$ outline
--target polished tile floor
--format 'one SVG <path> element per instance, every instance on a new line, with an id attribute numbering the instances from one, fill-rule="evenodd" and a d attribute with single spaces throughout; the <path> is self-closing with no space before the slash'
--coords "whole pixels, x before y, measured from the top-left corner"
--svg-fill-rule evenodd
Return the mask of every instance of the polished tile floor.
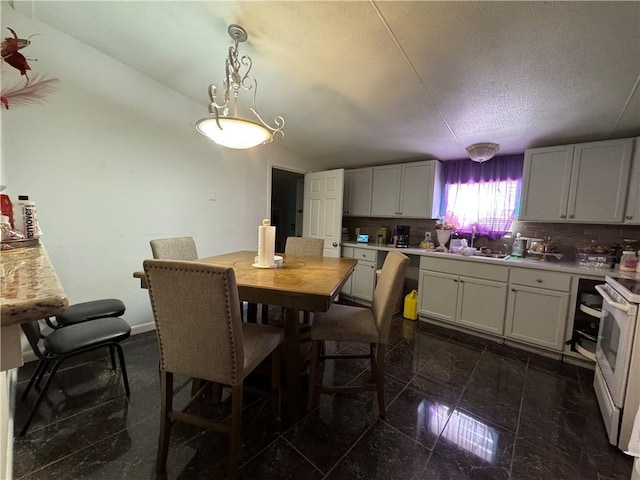
<path id="1" fill-rule="evenodd" d="M 392 343 L 387 356 L 386 381 L 387 419 L 379 420 L 375 394 L 323 396 L 318 407 L 292 425 L 284 425 L 274 413 L 272 400 L 261 396 L 246 396 L 240 476 L 245 479 L 456 479 L 629 480 L 631 473 L 632 459 L 608 444 L 592 387 L 592 372 L 460 333 L 398 318 L 393 322 Z M 154 331 L 129 338 L 124 345 L 132 393 L 127 401 L 119 372 L 111 372 L 107 358 L 96 356 L 76 360 L 61 371 L 28 434 L 14 440 L 14 479 L 155 479 L 154 466 L 159 419 L 158 353 Z M 168 463 L 168 478 L 184 479 L 225 478 L 227 437 L 219 433 L 179 424 L 173 428 Z M 352 383 L 367 381 L 369 373 L 365 361 L 352 360 L 335 363 L 328 361 L 324 369 L 325 381 Z M 34 366 L 30 363 L 20 369 L 16 405 L 16 430 L 21 426 L 34 393 L 25 401 L 18 399 Z M 229 417 L 228 400 L 203 406 L 215 418 Z M 326 349 L 346 352 L 359 350 L 361 346 L 332 344 Z M 176 395 L 176 404 L 186 401 L 187 387 Z"/>

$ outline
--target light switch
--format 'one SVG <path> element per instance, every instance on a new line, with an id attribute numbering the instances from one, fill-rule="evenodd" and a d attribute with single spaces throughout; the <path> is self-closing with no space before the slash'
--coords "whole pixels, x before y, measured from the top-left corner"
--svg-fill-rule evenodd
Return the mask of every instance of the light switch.
<path id="1" fill-rule="evenodd" d="M 216 201 L 216 192 L 215 188 L 210 188 L 208 191 L 208 200 L 212 201 Z"/>

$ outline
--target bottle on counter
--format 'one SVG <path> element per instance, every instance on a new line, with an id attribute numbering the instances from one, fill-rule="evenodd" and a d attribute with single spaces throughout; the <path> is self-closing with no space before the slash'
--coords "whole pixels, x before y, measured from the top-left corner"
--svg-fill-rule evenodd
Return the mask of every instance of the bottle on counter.
<path id="1" fill-rule="evenodd" d="M 523 257 L 524 253 L 524 246 L 525 242 L 521 238 L 521 234 L 517 232 L 515 240 L 513 242 L 511 252 L 511 256 L 516 257 Z"/>

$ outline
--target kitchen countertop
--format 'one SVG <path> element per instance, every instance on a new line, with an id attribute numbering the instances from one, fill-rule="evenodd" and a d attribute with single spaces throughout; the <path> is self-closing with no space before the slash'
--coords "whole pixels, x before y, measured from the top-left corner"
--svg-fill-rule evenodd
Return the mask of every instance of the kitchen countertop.
<path id="1" fill-rule="evenodd" d="M 1 278 L 0 317 L 2 327 L 53 316 L 63 312 L 68 304 L 68 300 L 47 253 L 45 248 L 42 244 L 35 247 L 20 248 L 1 252 L 0 257 Z"/>
<path id="2" fill-rule="evenodd" d="M 520 267 L 560 272 L 565 273 L 591 276 L 604 278 L 606 276 L 621 278 L 627 278 L 640 280 L 640 274 L 633 272 L 622 272 L 615 268 L 594 267 L 582 266 L 572 262 L 565 262 L 556 260 L 542 261 L 532 258 L 525 258 L 507 257 L 503 259 L 497 259 L 488 257 L 474 256 L 468 256 L 445 252 L 440 252 L 423 249 L 418 247 L 398 248 L 373 244 L 358 243 L 351 241 L 341 242 L 341 247 L 349 247 L 362 248 L 383 251 L 399 251 L 407 255 L 425 256 L 439 258 L 445 258 L 453 260 L 488 263 L 513 267 Z"/>

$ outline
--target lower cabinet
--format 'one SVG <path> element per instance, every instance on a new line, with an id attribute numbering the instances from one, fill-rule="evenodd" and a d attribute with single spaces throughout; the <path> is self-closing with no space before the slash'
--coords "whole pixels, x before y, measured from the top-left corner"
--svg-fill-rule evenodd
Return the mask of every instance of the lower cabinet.
<path id="1" fill-rule="evenodd" d="M 492 334 L 503 335 L 505 307 L 507 295 L 507 287 L 508 269 L 500 266 L 472 263 L 465 260 L 452 260 L 422 258 L 419 282 L 419 314 L 431 318 L 461 325 Z"/>
<path id="2" fill-rule="evenodd" d="M 376 279 L 376 271 L 378 267 L 378 253 L 376 250 L 350 247 L 342 247 L 342 257 L 353 258 L 358 261 L 353 273 L 341 291 L 342 295 L 349 297 L 356 302 L 368 305 L 372 302 Z"/>
<path id="3" fill-rule="evenodd" d="M 519 269 L 512 269 L 509 290 L 505 328 L 505 336 L 511 339 L 543 347 L 560 352 L 564 350 L 564 337 L 570 298 L 571 276 L 559 273 Z"/>
<path id="4" fill-rule="evenodd" d="M 565 332 L 570 303 L 572 275 L 563 273 L 519 267 L 510 267 L 492 264 L 486 264 L 463 259 L 458 260 L 427 257 L 421 257 L 419 287 L 419 316 L 456 325 L 510 340 L 563 353 Z"/>

